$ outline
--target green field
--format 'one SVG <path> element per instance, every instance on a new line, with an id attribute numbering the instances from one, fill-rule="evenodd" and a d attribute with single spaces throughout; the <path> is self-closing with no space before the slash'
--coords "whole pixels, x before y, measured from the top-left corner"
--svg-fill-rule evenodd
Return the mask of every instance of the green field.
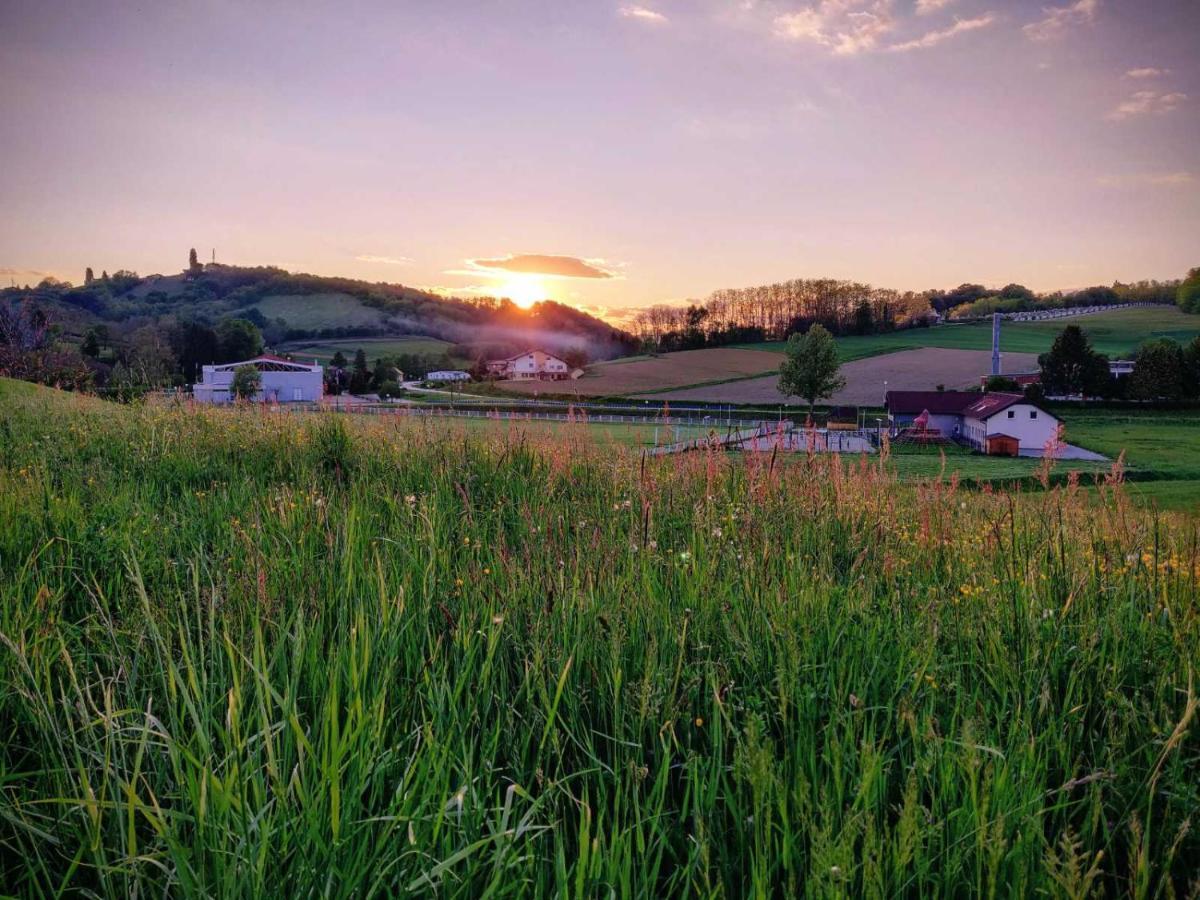
<path id="1" fill-rule="evenodd" d="M 1194 674 L 1200 663 L 1200 564 L 1194 523 L 1130 507 L 1122 491 L 972 492 L 938 480 L 906 483 L 869 461 L 820 456 L 774 467 L 764 454 L 697 454 L 648 460 L 585 427 L 500 429 L 390 416 L 297 415 L 159 405 L 122 406 L 0 380 L 0 891 L 19 896 L 796 897 L 1186 895 L 1200 854 L 1200 735 Z"/>
<path id="2" fill-rule="evenodd" d="M 331 293 L 266 296 L 253 305 L 269 320 L 284 319 L 288 327 L 299 329 L 317 329 L 339 327 L 368 327 L 383 328 L 387 319 L 383 311 L 367 306 L 358 299 L 345 294 Z"/>
<path id="3" fill-rule="evenodd" d="M 417 355 L 437 357 L 449 352 L 454 345 L 449 342 L 426 336 L 403 336 L 382 338 L 358 338 L 304 342 L 292 342 L 281 346 L 280 349 L 302 359 L 312 358 L 325 364 L 339 351 L 351 360 L 358 348 L 362 348 L 371 362 L 378 358 L 402 355 Z"/>
<path id="4" fill-rule="evenodd" d="M 1200 335 L 1200 316 L 1186 314 L 1174 307 L 1157 307 L 1125 309 L 1074 318 L 1041 322 L 1003 322 L 1001 350 L 1009 352 L 1041 353 L 1049 350 L 1054 338 L 1069 324 L 1077 324 L 1088 333 L 1096 350 L 1113 358 L 1128 358 L 1143 341 L 1166 336 L 1185 344 Z M 839 337 L 837 341 L 844 362 L 897 351 L 929 347 L 978 350 L 991 350 L 991 323 L 986 322 L 908 330 L 878 335 Z M 782 341 L 739 346 L 781 352 L 785 346 Z"/>

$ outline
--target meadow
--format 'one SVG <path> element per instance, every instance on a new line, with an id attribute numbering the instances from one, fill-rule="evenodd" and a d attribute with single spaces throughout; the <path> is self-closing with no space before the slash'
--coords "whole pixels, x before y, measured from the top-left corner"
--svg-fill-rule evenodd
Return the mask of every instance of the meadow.
<path id="1" fill-rule="evenodd" d="M 1195 670 L 1200 658 L 1198 523 L 1133 506 L 1118 467 L 1090 491 L 1074 481 L 1044 490 L 963 490 L 955 478 L 897 481 L 887 459 L 799 458 L 782 467 L 770 455 L 696 453 L 657 460 L 597 439 L 588 425 L 488 431 L 401 417 L 308 416 L 150 405 L 124 407 L 0 380 L 0 886 L 14 895 L 821 897 L 1179 895 L 1195 890 L 1200 784 Z"/>
<path id="2" fill-rule="evenodd" d="M 1167 337 L 1185 344 L 1200 335 L 1200 318 L 1185 313 L 1173 306 L 1124 309 L 1063 319 L 1034 322 L 1004 322 L 1002 326 L 1002 350 L 1007 353 L 1039 354 L 1049 350 L 1055 338 L 1067 324 L 1077 325 L 1087 332 L 1095 350 L 1113 358 L 1129 358 L 1141 343 L 1154 338 Z M 991 349 L 991 322 L 979 322 L 907 330 L 878 335 L 844 336 L 837 339 L 843 362 L 899 351 L 929 347 L 987 351 Z M 782 352 L 785 346 L 782 341 L 743 346 Z"/>
<path id="3" fill-rule="evenodd" d="M 304 360 L 313 359 L 325 365 L 340 351 L 350 362 L 359 348 L 363 349 L 370 363 L 379 358 L 388 358 L 404 355 L 414 355 L 437 357 L 450 352 L 454 347 L 453 343 L 426 336 L 398 336 L 381 338 L 351 338 L 292 342 L 281 345 L 280 351 L 292 354 L 295 358 Z"/>

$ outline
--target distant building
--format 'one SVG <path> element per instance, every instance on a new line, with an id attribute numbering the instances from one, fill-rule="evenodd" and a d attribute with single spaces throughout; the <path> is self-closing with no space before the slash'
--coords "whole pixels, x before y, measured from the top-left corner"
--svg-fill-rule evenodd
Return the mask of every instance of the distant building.
<path id="1" fill-rule="evenodd" d="M 497 378 L 519 380 L 564 380 L 573 376 L 571 368 L 565 361 L 542 350 L 531 350 L 507 359 L 487 361 L 488 374 Z"/>
<path id="2" fill-rule="evenodd" d="M 920 417 L 924 416 L 927 428 L 938 430 L 946 437 L 960 441 L 982 452 L 1010 455 L 1026 451 L 1041 450 L 1057 436 L 1060 423 L 1056 417 L 1018 394 L 951 391 L 889 391 L 885 397 L 885 405 L 893 430 L 912 425 Z"/>
<path id="3" fill-rule="evenodd" d="M 471 380 L 469 372 L 460 370 L 440 370 L 427 373 L 424 380 L 438 382 L 459 382 Z"/>
<path id="4" fill-rule="evenodd" d="M 231 387 L 237 369 L 246 366 L 254 367 L 261 375 L 261 387 L 252 400 L 278 403 L 297 402 L 320 402 L 324 388 L 324 368 L 316 363 L 309 365 L 270 355 L 263 355 L 253 359 L 217 365 L 202 366 L 201 381 L 193 384 L 193 397 L 197 402 L 219 404 L 230 403 L 233 399 Z"/>

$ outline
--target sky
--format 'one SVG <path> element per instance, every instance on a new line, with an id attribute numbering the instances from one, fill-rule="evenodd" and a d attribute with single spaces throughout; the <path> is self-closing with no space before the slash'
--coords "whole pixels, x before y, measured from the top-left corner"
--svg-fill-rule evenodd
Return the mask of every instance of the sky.
<path id="1" fill-rule="evenodd" d="M 1040 291 L 1183 274 L 1200 263 L 1200 6 L 1196 0 L 628 0 L 396 0 L 392 2 L 0 0 L 0 280 L 22 284 L 49 275 L 79 283 L 85 268 L 177 273 L 195 246 L 203 259 L 407 284 L 460 294 L 505 294 L 523 303 L 548 296 L 618 321 L 640 306 L 704 297 L 714 290 L 805 277 L 850 278 L 900 290 L 1020 282 Z"/>

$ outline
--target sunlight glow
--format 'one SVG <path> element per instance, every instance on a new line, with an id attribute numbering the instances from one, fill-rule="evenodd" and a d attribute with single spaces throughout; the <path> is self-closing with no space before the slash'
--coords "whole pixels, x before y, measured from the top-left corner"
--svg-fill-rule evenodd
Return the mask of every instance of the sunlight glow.
<path id="1" fill-rule="evenodd" d="M 509 274 L 495 292 L 498 296 L 507 297 L 520 308 L 529 308 L 540 300 L 550 299 L 551 293 L 542 278 L 536 275 L 520 274 Z"/>

